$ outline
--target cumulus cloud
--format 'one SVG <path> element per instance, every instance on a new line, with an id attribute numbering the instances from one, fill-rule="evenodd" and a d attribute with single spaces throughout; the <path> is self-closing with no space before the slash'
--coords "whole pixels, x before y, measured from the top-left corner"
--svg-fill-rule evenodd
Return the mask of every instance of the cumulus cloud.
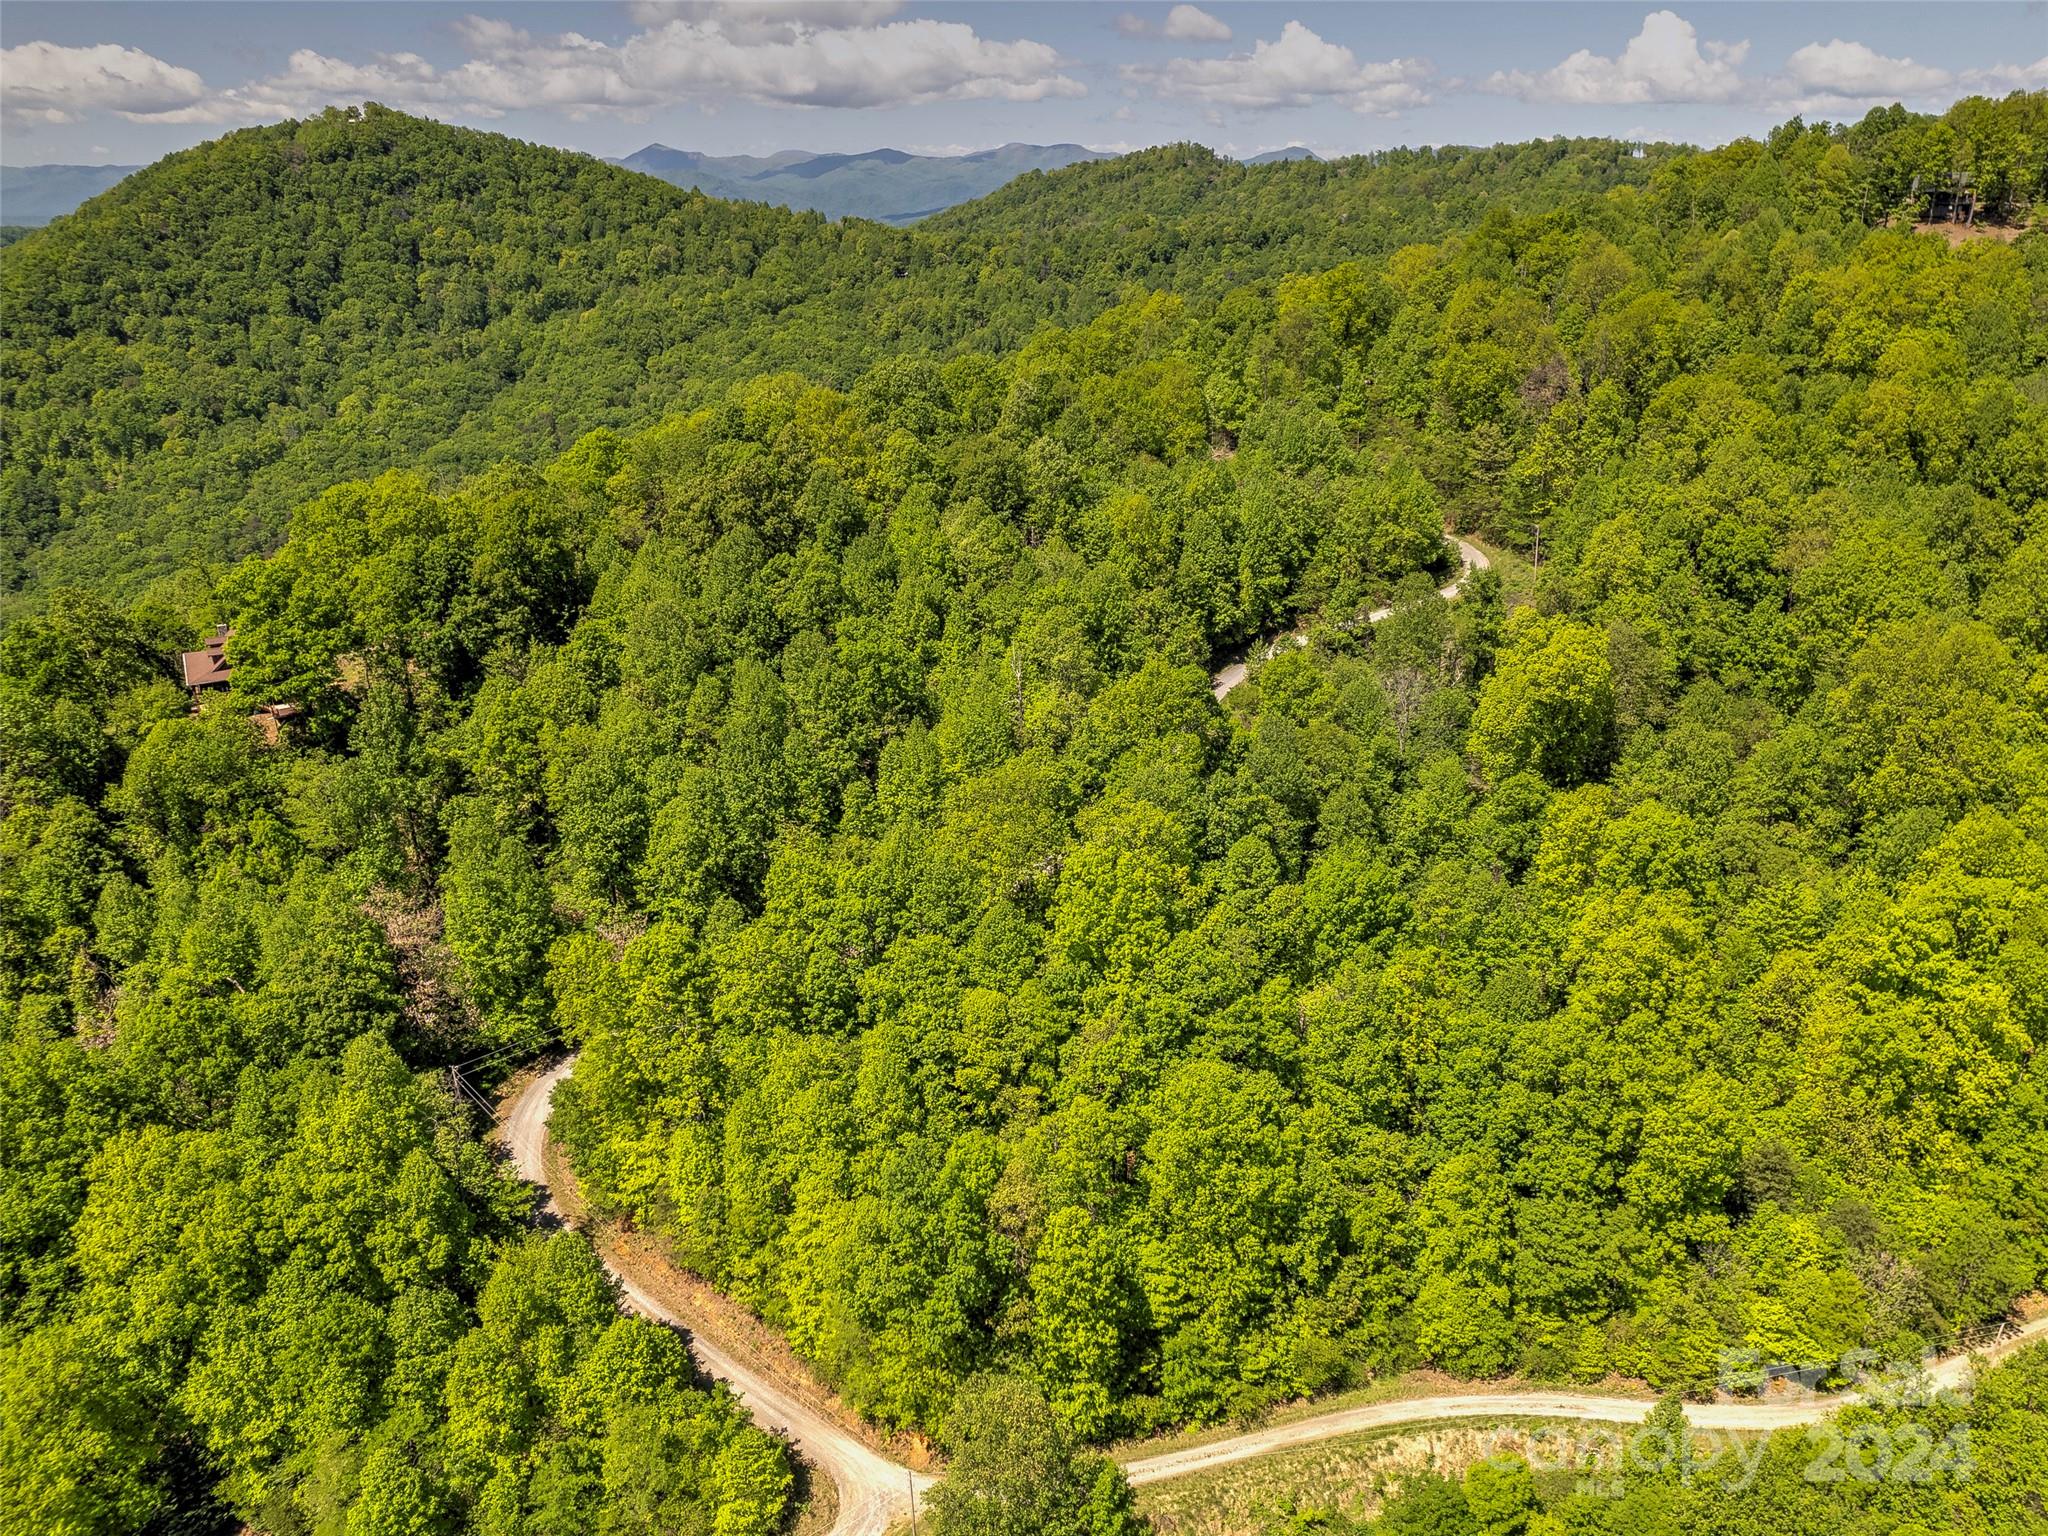
<path id="1" fill-rule="evenodd" d="M 715 22 L 674 20 L 633 37 L 618 51 L 621 76 L 628 88 L 665 97 L 737 94 L 759 102 L 820 107 L 868 107 L 982 99 L 1025 101 L 1085 94 L 1082 85 L 1061 73 L 1055 49 L 1030 39 L 1005 42 L 986 39 L 965 23 L 917 19 L 830 29 L 794 28 L 788 36 L 755 41 L 730 36 Z"/>
<path id="2" fill-rule="evenodd" d="M 1228 42 L 1234 36 L 1229 26 L 1218 18 L 1194 5 L 1182 3 L 1174 5 L 1163 20 L 1128 12 L 1120 13 L 1114 20 L 1115 28 L 1122 36 L 1192 42 Z"/>
<path id="3" fill-rule="evenodd" d="M 2048 89 L 2048 54 L 2029 65 L 2021 66 L 1999 65 L 1982 70 L 1968 72 L 1965 77 L 1975 88 L 1986 90 Z"/>
<path id="4" fill-rule="evenodd" d="M 1163 27 L 1164 36 L 1172 40 L 1202 42 L 1228 42 L 1233 36 L 1231 28 L 1219 19 L 1191 4 L 1175 4 L 1169 12 Z"/>
<path id="5" fill-rule="evenodd" d="M 728 36 L 746 39 L 787 38 L 799 31 L 833 30 L 870 26 L 896 15 L 903 8 L 903 0 L 633 0 L 626 9 L 633 20 L 643 27 L 657 27 L 676 20 L 712 25 Z"/>
<path id="6" fill-rule="evenodd" d="M 1327 41 L 1298 21 L 1288 21 L 1277 40 L 1257 42 L 1251 50 L 1216 59 L 1177 58 L 1162 66 L 1130 65 L 1122 70 L 1125 80 L 1163 94 L 1220 108 L 1264 109 L 1305 106 L 1331 99 L 1362 113 L 1389 115 L 1428 103 L 1429 64 L 1420 60 L 1359 61 L 1350 48 Z"/>
<path id="7" fill-rule="evenodd" d="M 291 55 L 283 71 L 232 89 L 206 93 L 194 74 L 185 92 L 163 96 L 148 114 L 152 121 L 220 123 L 303 115 L 326 106 L 374 100 L 396 107 L 489 119 L 534 108 L 558 111 L 577 121 L 598 113 L 641 114 L 665 104 L 738 98 L 776 105 L 855 108 L 983 99 L 1026 101 L 1085 94 L 1082 85 L 1061 72 L 1057 51 L 1037 41 L 992 41 L 962 22 L 885 19 L 895 6 L 780 3 L 742 6 L 647 5 L 636 8 L 649 24 L 617 46 L 573 32 L 541 36 L 502 19 L 471 14 L 453 28 L 469 57 L 445 69 L 412 52 L 391 52 L 353 61 L 302 48 Z"/>
<path id="8" fill-rule="evenodd" d="M 1747 89 L 1739 68 L 1748 53 L 1749 43 L 1701 42 L 1693 25 L 1672 11 L 1651 12 L 1619 57 L 1610 58 L 1582 48 L 1552 68 L 1538 73 L 1507 71 L 1493 73 L 1483 84 L 1486 89 L 1536 102 L 1582 105 L 1607 105 L 1675 102 L 1713 103 L 1734 100 Z"/>
<path id="9" fill-rule="evenodd" d="M 1592 105 L 1745 102 L 1784 112 L 1842 111 L 1873 102 L 1937 98 L 1972 91 L 1995 92 L 2048 85 L 2048 58 L 2028 67 L 2005 66 L 1955 71 L 1881 53 L 1861 42 L 1841 39 L 1810 43 L 1792 52 L 1779 72 L 1743 75 L 1750 44 L 1702 41 L 1693 25 L 1669 10 L 1648 14 L 1639 32 L 1614 59 L 1583 49 L 1542 72 L 1500 71 L 1481 82 L 1481 88 L 1534 102 Z"/>
<path id="10" fill-rule="evenodd" d="M 1852 99 L 1909 96 L 1947 87 L 1954 80 L 1949 71 L 1916 63 L 1913 59 L 1888 57 L 1859 42 L 1836 39 L 1824 44 L 1814 42 L 1795 51 L 1787 61 L 1786 73 L 1790 83 L 1803 91 Z"/>
<path id="11" fill-rule="evenodd" d="M 621 42 L 600 41 L 572 31 L 540 35 L 504 18 L 470 14 L 450 29 L 464 50 L 459 62 L 441 65 L 410 51 L 341 59 L 310 48 L 293 52 L 282 71 L 226 89 L 210 89 L 197 73 L 130 47 L 27 43 L 0 52 L 6 80 L 0 115 L 11 124 L 64 123 L 96 111 L 144 122 L 222 124 L 303 115 L 325 106 L 375 100 L 411 110 L 486 119 L 535 108 L 581 120 L 600 113 L 642 116 L 666 106 L 740 99 L 771 105 L 852 109 L 972 100 L 1036 101 L 1087 94 L 1052 47 L 1036 41 L 990 39 L 973 22 L 904 16 L 902 0 L 630 0 L 636 29 Z M 2029 64 L 1946 70 L 1838 38 L 1799 47 L 1776 73 L 1744 75 L 1749 43 L 1703 40 L 1693 25 L 1671 10 L 1656 10 L 1615 57 L 1580 49 L 1547 70 L 1495 72 L 1475 87 L 1536 102 L 1587 105 L 1750 102 L 1789 111 L 1840 110 L 1862 102 L 2048 86 L 2048 57 Z M 1183 56 L 1122 67 L 1128 87 L 1203 105 L 1211 115 L 1335 102 L 1360 113 L 1391 116 L 1429 103 L 1431 90 L 1476 88 L 1435 76 L 1426 60 L 1364 60 L 1295 20 L 1273 37 L 1218 57 Z M 1163 11 L 1114 18 L 1124 34 L 1195 44 L 1229 44 L 1231 28 L 1198 5 L 1180 2 Z"/>
<path id="12" fill-rule="evenodd" d="M 74 47 L 38 41 L 0 50 L 0 80 L 4 80 L 4 117 L 11 122 L 65 123 L 91 111 L 110 111 L 134 118 L 149 118 L 192 106 L 205 98 L 206 86 L 197 72 L 164 61 L 138 49 L 110 44 Z"/>

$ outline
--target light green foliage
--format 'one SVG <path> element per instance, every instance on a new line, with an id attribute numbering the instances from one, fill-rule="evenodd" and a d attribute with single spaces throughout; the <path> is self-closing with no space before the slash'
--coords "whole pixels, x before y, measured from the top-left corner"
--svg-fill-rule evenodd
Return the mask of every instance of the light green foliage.
<path id="1" fill-rule="evenodd" d="M 1064 1426 L 1083 1438 L 1100 1437 L 1115 1421 L 1118 1397 L 1126 1385 L 1125 1337 L 1133 1304 L 1130 1264 L 1116 1233 L 1103 1229 L 1083 1208 L 1067 1206 L 1051 1214 L 1031 1270 L 1034 1350 L 1039 1375 L 1053 1410 Z"/>
<path id="2" fill-rule="evenodd" d="M 1469 1154 L 1438 1166 L 1422 1192 L 1419 1229 L 1423 1234 L 1413 1322 L 1417 1343 L 1428 1356 L 1465 1375 L 1496 1375 L 1509 1365 L 1514 1343 L 1509 1277 L 1513 1258 L 1508 1187 L 1496 1171 L 1479 1155 Z"/>
<path id="3" fill-rule="evenodd" d="M 106 1355 L 108 1340 L 84 1327 L 55 1326 L 10 1341 L 0 1352 L 0 1530 L 11 1536 L 89 1536 L 140 1528 L 168 1502 L 150 1476 L 151 1463 L 162 1449 L 145 1398 Z"/>
<path id="4" fill-rule="evenodd" d="M 719 1536 L 768 1536 L 780 1523 L 792 1478 L 783 1451 L 766 1433 L 742 1422 L 726 1398 L 697 1391 L 687 1346 L 679 1335 L 639 1319 L 618 1317 L 614 1290 L 586 1242 L 563 1232 L 516 1245 L 501 1259 L 477 1302 L 481 1325 L 453 1350 L 445 1391 L 450 1481 L 484 1530 L 554 1535 L 594 1529 L 650 1535 L 703 1522 Z"/>
<path id="5" fill-rule="evenodd" d="M 1042 1398 L 1027 1384 L 1013 1378 L 981 1377 L 962 1385 L 947 1416 L 948 1469 L 945 1478 L 928 1494 L 928 1513 L 938 1536 L 1130 1536 L 1143 1527 L 1133 1511 L 1130 1491 L 1120 1471 L 1105 1458 L 1080 1452 L 1062 1431 Z"/>
<path id="6" fill-rule="evenodd" d="M 170 1513 L 282 1532 L 770 1531 L 789 1500 L 783 1452 L 692 1381 L 677 1338 L 624 1319 L 587 1248 L 520 1233 L 526 1205 L 430 1075 L 461 1062 L 477 1087 L 560 1038 L 583 1051 L 554 1119 L 591 1199 L 647 1228 L 769 1321 L 862 1413 L 959 1439 L 958 1481 L 939 1518 L 1124 1532 L 1129 1491 L 1073 1443 L 1243 1413 L 1405 1365 L 1710 1389 L 1724 1349 L 1823 1363 L 1861 1346 L 1904 1352 L 1999 1313 L 2047 1276 L 2048 750 L 2040 237 L 1950 245 L 1870 223 L 1967 151 L 2001 198 L 2040 197 L 2036 96 L 1693 151 L 1582 141 L 1248 169 L 1183 146 L 1031 180 L 909 232 L 724 207 L 588 162 L 371 109 L 247 132 L 178 157 L 7 254 L 0 577 L 22 614 L 0 640 L 0 1315 L 25 1407 L 3 1423 L 12 1502 L 85 1532 Z M 1511 1468 L 1420 1493 L 1415 1527 L 1545 1530 Z M 225 620 L 235 685 L 190 714 L 171 657 Z M 1446 604 L 1446 521 L 1503 557 Z M 1981 1426 L 2025 1476 L 2023 1402 Z M 1695 1522 L 1683 1483 L 1627 1496 Z M 283 701 L 302 711 L 272 743 L 249 714 Z M 1209 674 L 1240 653 L 1252 675 L 1219 702 Z M 2019 1519 L 1987 1477 L 1983 1524 Z"/>
<path id="7" fill-rule="evenodd" d="M 1300 1510 L 1289 1523 L 1267 1521 L 1267 1532 L 1308 1529 L 1340 1536 L 1690 1536 L 1775 1536 L 1791 1530 L 1821 1536 L 1857 1536 L 1866 1531 L 1999 1533 L 2033 1528 L 2048 1442 L 2048 1405 L 2041 1396 L 2048 1351 L 2038 1346 L 1981 1375 L 1971 1394 L 1850 1409 L 1824 1424 L 1758 1437 L 1698 1436 L 1678 1399 L 1666 1398 L 1628 1435 L 1615 1463 L 1593 1476 L 1533 1477 L 1529 1465 L 1513 1457 L 1476 1462 L 1457 1480 L 1430 1472 L 1404 1480 L 1375 1519 L 1355 1524 L 1341 1516 Z"/>
<path id="8" fill-rule="evenodd" d="M 519 837 L 499 837 L 472 812 L 457 829 L 443 886 L 448 943 L 461 965 L 466 991 L 494 1035 L 509 1043 L 538 1044 L 548 1030 L 545 966 L 555 927 L 549 888 L 529 849 Z"/>
<path id="9" fill-rule="evenodd" d="M 1532 769 L 1559 786 L 1579 783 L 1597 775 L 1613 754 L 1615 702 L 1613 668 L 1606 653 L 1605 634 L 1590 625 L 1541 621 L 1525 610 L 1511 620 L 1505 649 L 1481 691 L 1473 717 L 1470 751 L 1497 780 Z"/>

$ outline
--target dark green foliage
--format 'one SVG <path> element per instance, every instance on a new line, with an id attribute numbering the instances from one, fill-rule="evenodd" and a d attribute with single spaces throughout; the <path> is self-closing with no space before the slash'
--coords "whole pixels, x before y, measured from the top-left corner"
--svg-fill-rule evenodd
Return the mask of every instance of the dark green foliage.
<path id="1" fill-rule="evenodd" d="M 274 545 L 294 504 L 336 482 L 398 466 L 451 476 L 505 458 L 542 462 L 594 427 L 634 425 L 707 400 L 724 382 L 787 366 L 840 385 L 887 352 L 1016 351 L 1045 323 L 1083 324 L 1140 286 L 1170 289 L 1203 304 L 1209 369 L 1151 364 L 1141 407 L 1115 416 L 1120 439 L 1157 450 L 1176 399 L 1206 393 L 1225 427 L 1239 429 L 1237 372 L 1291 366 L 1352 406 L 1377 393 L 1409 403 L 1431 388 L 1475 438 L 1455 452 L 1462 474 L 1509 498 L 1524 529 L 1573 470 L 1571 446 L 1554 436 L 1525 477 L 1510 471 L 1516 433 L 1495 434 L 1490 417 L 1519 398 L 1554 404 L 1571 380 L 1555 343 L 1593 342 L 1600 361 L 1580 382 L 1611 378 L 1638 402 L 1727 338 L 1699 321 L 1707 298 L 1749 323 L 1770 317 L 1755 279 L 1785 275 L 1791 230 L 1838 253 L 1870 222 L 1906 209 L 1911 180 L 1973 167 L 1980 193 L 1997 206 L 2044 194 L 2038 97 L 1962 101 L 1938 121 L 1891 109 L 1848 129 L 1798 125 L 1705 154 L 1659 145 L 1638 160 L 1620 140 L 1566 140 L 1243 166 L 1186 144 L 1019 179 L 912 231 L 710 199 L 590 158 L 426 122 L 374 106 L 239 133 L 169 158 L 10 248 L 0 276 L 7 348 L 0 376 L 0 594 L 82 580 L 132 589 L 153 575 Z M 1490 281 L 1540 271 L 1551 314 L 1483 292 L 1458 307 L 1459 357 L 1433 368 L 1428 343 L 1389 319 L 1400 283 L 1350 284 L 1334 335 L 1288 311 L 1288 279 L 1456 235 Z M 1969 348 L 1996 354 L 2028 332 L 2027 316 L 1992 305 L 1971 309 Z M 1528 218 L 1553 211 L 1601 237 L 1573 264 Z M 1650 230 L 1673 232 L 1706 281 L 1654 295 L 1633 284 L 1669 276 L 1673 251 Z M 1811 314 L 1823 296 L 1794 287 L 1790 308 Z M 1043 378 L 1021 425 L 1058 391 Z"/>
<path id="2" fill-rule="evenodd" d="M 82 1533 L 224 1505 L 262 1531 L 770 1530 L 788 1501 L 782 1453 L 691 1383 L 676 1339 L 623 1321 L 587 1249 L 521 1236 L 523 1204 L 425 1073 L 470 1060 L 485 1081 L 557 1037 L 584 1052 L 555 1118 L 591 1196 L 669 1238 L 879 1421 L 961 1433 L 963 1480 L 1000 1428 L 1036 1480 L 1031 1523 L 1122 1530 L 1125 1496 L 1073 1443 L 1260 1408 L 1404 1364 L 1709 1389 L 1731 1348 L 1765 1363 L 1906 1350 L 1998 1314 L 2048 1274 L 2048 689 L 2042 241 L 1948 243 L 1859 221 L 1855 187 L 1915 120 L 1637 160 L 1587 144 L 1237 171 L 1180 150 L 1050 177 L 910 235 L 724 208 L 582 161 L 373 111 L 249 133 L 172 161 L 9 255 L 9 526 L 45 584 L 0 641 L 0 1319 L 20 1393 L 2 1423 L 9 1505 Z M 271 542 L 282 547 L 118 607 L 131 546 L 209 558 Z M 225 620 L 234 687 L 188 709 L 171 657 Z M 1419 1493 L 1417 1520 L 1521 1518 L 1514 1479 Z M 1443 521 L 1490 539 L 1508 568 L 1445 604 Z M 101 596 L 52 588 L 87 543 L 125 573 Z M 1062 274 L 1037 242 L 1071 192 L 1089 202 Z M 1211 670 L 1248 651 L 1251 680 L 1219 702 Z M 1337 216 L 1399 206 L 1370 242 Z M 2034 102 L 1965 107 L 2020 131 Z M 250 712 L 299 705 L 273 742 Z"/>

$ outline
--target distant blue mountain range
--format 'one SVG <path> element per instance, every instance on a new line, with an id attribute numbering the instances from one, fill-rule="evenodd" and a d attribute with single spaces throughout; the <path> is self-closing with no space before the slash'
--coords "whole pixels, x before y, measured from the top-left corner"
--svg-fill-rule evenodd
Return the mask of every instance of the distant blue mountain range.
<path id="1" fill-rule="evenodd" d="M 724 199 L 768 202 L 837 218 L 852 215 L 901 224 L 982 196 L 1023 174 L 1114 156 L 1076 144 L 1035 145 L 1016 143 L 956 156 L 926 156 L 886 147 L 858 153 L 779 152 L 768 156 L 717 156 L 652 144 L 613 163 Z M 69 212 L 139 167 L 48 164 L 0 167 L 0 225 L 35 226 Z M 1303 146 L 1292 146 L 1251 157 L 1248 164 L 1320 158 Z"/>
<path id="2" fill-rule="evenodd" d="M 0 166 L 0 225 L 32 226 L 42 224 L 72 210 L 141 167 L 124 165 L 83 165 L 43 164 L 24 166 Z"/>
<path id="3" fill-rule="evenodd" d="M 1015 143 L 959 156 L 924 156 L 888 148 L 849 154 L 788 151 L 765 157 L 708 155 L 653 143 L 615 163 L 721 198 L 769 202 L 835 217 L 853 215 L 900 224 L 982 196 L 1029 171 L 1056 169 L 1082 161 L 1113 157 L 1077 144 L 1035 145 Z"/>
<path id="4" fill-rule="evenodd" d="M 1293 145 L 1268 151 L 1246 158 L 1243 163 L 1250 165 L 1258 165 L 1305 160 L 1320 161 L 1321 157 L 1305 146 Z"/>

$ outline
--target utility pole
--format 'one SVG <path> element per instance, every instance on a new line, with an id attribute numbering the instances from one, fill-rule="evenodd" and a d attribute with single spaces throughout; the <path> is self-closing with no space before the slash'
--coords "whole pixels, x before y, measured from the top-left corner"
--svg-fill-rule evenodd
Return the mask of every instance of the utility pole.
<path id="1" fill-rule="evenodd" d="M 1534 568 L 1540 570 L 1540 519 L 1535 524 L 1534 549 L 1532 564 Z"/>
<path id="2" fill-rule="evenodd" d="M 916 1536 L 917 1530 L 917 1504 L 915 1478 L 915 1474 L 911 1469 L 906 1468 L 906 1480 L 909 1492 L 910 1506 L 910 1524 L 911 1536 Z"/>

